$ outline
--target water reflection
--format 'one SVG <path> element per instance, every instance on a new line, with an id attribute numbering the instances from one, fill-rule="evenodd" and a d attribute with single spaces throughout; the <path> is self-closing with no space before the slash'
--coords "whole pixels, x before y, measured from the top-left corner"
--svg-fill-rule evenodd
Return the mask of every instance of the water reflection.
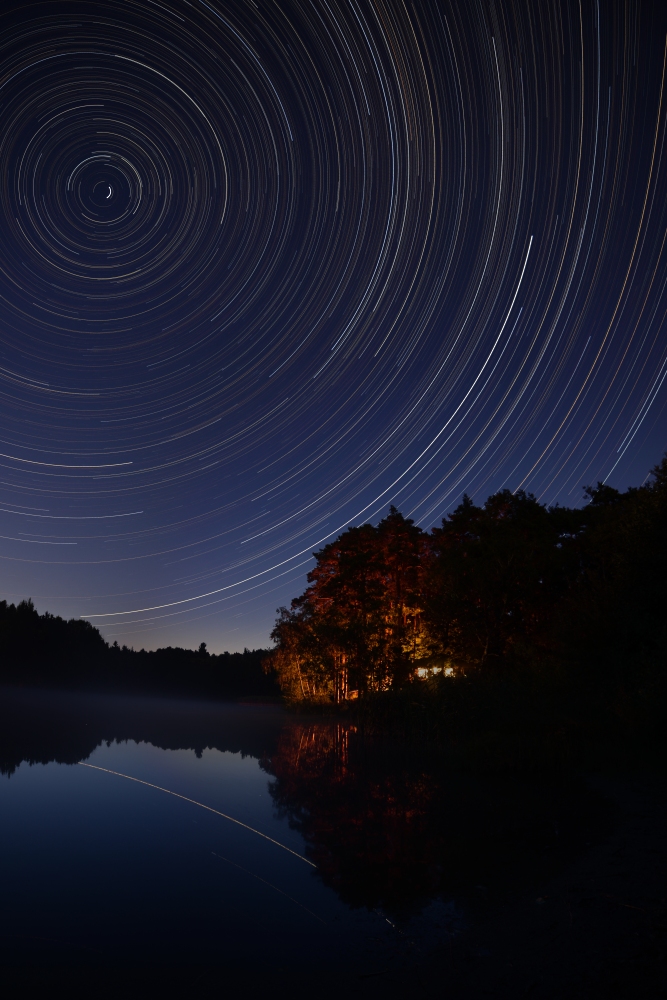
<path id="1" fill-rule="evenodd" d="M 271 706 L 218 704 L 13 690 L 0 690 L 0 761 L 6 776 L 0 784 L 0 964 L 47 968 L 53 965 L 142 967 L 189 966 L 233 968 L 264 983 L 273 981 L 277 969 L 297 969 L 300 976 L 319 966 L 335 945 L 353 965 L 356 943 L 375 939 L 379 920 L 375 914 L 352 915 L 334 893 L 313 876 L 313 864 L 303 862 L 303 838 L 277 817 L 258 758 L 274 751 L 286 718 L 280 709 Z"/>
<path id="2" fill-rule="evenodd" d="M 441 887 L 446 838 L 440 815 L 442 792 L 440 780 L 421 761 L 396 759 L 387 746 L 363 745 L 354 725 L 295 722 L 285 728 L 280 736 L 276 752 L 261 763 L 276 778 L 269 787 L 280 814 L 288 817 L 291 825 L 300 831 L 323 879 L 351 906 L 383 907 L 393 911 L 422 903 L 436 894 Z"/>
<path id="3" fill-rule="evenodd" d="M 542 875 L 594 834 L 604 816 L 604 807 L 580 781 L 564 777 L 527 781 L 515 776 L 486 778 L 451 773 L 438 753 L 363 738 L 354 724 L 291 721 L 280 734 L 275 752 L 263 759 L 262 766 L 275 778 L 269 787 L 278 810 L 305 839 L 308 855 L 316 864 L 320 877 L 351 907 L 381 907 L 395 918 L 406 919 L 437 897 L 480 893 L 512 883 L 515 888 L 538 871 Z"/>
<path id="4" fill-rule="evenodd" d="M 192 749 L 198 758 L 206 747 L 259 758 L 274 748 L 285 723 L 285 714 L 278 708 L 272 705 L 201 702 L 174 699 L 48 691 L 0 687 L 0 773 L 11 775 L 22 762 L 46 764 L 50 762 L 73 764 L 88 757 L 102 743 L 129 741 L 145 742 L 167 750 Z"/>
<path id="5" fill-rule="evenodd" d="M 112 773 L 124 770 L 108 748 L 125 740 L 168 750 L 192 750 L 199 759 L 207 748 L 257 759 L 270 779 L 269 789 L 275 810 L 276 833 L 263 813 L 263 832 L 282 841 L 292 827 L 291 853 L 305 853 L 316 868 L 320 884 L 336 893 L 345 906 L 381 914 L 404 927 L 432 902 L 442 900 L 450 913 L 440 933 L 454 933 L 461 922 L 460 913 L 491 888 L 511 885 L 515 888 L 554 867 L 593 834 L 605 817 L 599 801 L 580 783 L 572 779 L 532 782 L 513 777 L 487 779 L 452 773 L 437 753 L 364 738 L 354 724 L 291 717 L 275 706 L 220 704 L 0 689 L 0 772 L 11 776 L 22 762 L 74 764 L 104 750 L 106 757 L 92 759 Z M 154 760 L 145 774 L 131 773 L 150 788 L 177 791 L 186 802 L 203 802 L 224 817 L 233 811 L 226 803 L 241 800 L 218 765 L 207 764 L 206 753 L 200 765 L 179 776 Z M 245 872 L 248 862 L 239 854 L 232 859 L 212 840 L 210 854 Z M 261 822 L 248 812 L 248 830 Z"/>

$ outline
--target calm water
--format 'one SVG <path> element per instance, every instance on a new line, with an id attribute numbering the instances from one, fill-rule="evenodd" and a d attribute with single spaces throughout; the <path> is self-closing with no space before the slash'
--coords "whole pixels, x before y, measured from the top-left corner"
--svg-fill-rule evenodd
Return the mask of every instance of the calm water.
<path id="1" fill-rule="evenodd" d="M 386 976 L 446 949 L 475 918 L 488 895 L 558 862 L 559 852 L 588 821 L 587 798 L 577 787 L 532 788 L 516 781 L 488 782 L 449 776 L 430 756 L 362 740 L 354 726 L 292 717 L 272 706 L 199 704 L 156 699 L 0 690 L 0 913 L 0 964 L 120 966 L 211 965 L 267 971 L 303 965 L 349 967 L 357 978 Z"/>

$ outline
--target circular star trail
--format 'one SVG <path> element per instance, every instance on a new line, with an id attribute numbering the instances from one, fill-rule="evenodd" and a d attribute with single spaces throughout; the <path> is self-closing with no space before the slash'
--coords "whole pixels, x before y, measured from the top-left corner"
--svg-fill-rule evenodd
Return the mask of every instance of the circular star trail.
<path id="1" fill-rule="evenodd" d="M 378 518 L 393 503 L 428 528 L 467 492 L 479 499 L 501 487 L 530 489 L 544 502 L 580 503 L 582 485 L 602 479 L 623 487 L 641 482 L 664 450 L 667 355 L 665 12 L 661 4 L 404 3 L 394 0 L 112 2 L 18 5 L 0 17 L 0 588 L 8 599 L 32 595 L 40 609 L 87 617 L 111 640 L 146 646 L 208 642 L 213 650 L 265 644 L 276 606 L 300 590 L 313 550 L 350 524 Z"/>

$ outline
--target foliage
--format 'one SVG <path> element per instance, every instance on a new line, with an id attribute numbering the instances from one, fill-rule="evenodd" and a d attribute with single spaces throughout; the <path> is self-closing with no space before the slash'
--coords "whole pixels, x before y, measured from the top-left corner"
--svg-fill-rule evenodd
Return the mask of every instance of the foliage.
<path id="1" fill-rule="evenodd" d="M 84 673 L 95 672 L 100 666 L 108 647 L 97 629 L 84 620 L 78 619 L 65 620 L 49 613 L 39 615 L 31 600 L 24 600 L 17 605 L 0 602 L 0 675 L 3 680 L 35 680 L 39 678 L 47 682 L 75 683 Z"/>
<path id="2" fill-rule="evenodd" d="M 376 527 L 370 524 L 350 528 L 336 540 L 315 554 L 316 566 L 308 575 L 309 588 L 293 601 L 290 609 L 281 608 L 272 637 L 277 645 L 268 665 L 277 672 L 283 690 L 289 699 L 330 699 L 338 702 L 355 693 L 383 690 L 408 680 L 423 639 L 420 623 L 423 531 L 392 507 L 388 516 Z"/>
<path id="3" fill-rule="evenodd" d="M 520 656 L 528 644 L 543 644 L 551 609 L 567 585 L 569 560 L 561 541 L 563 512 L 546 509 L 529 493 L 504 490 L 488 498 L 483 508 L 476 507 L 468 497 L 431 533 L 429 549 L 429 571 L 427 575 L 427 618 L 444 651 L 457 669 L 488 668 Z"/>
<path id="4" fill-rule="evenodd" d="M 439 525 L 427 533 L 393 508 L 383 522 L 352 527 L 318 553 L 305 593 L 281 610 L 272 637 L 276 646 L 266 665 L 276 671 L 283 692 L 289 701 L 345 702 L 358 694 L 368 706 L 362 712 L 379 717 L 378 699 L 405 691 L 406 698 L 392 696 L 394 705 L 422 705 L 434 731 L 455 714 L 468 721 L 482 705 L 504 712 L 513 726 L 543 727 L 558 735 L 597 725 L 661 731 L 666 691 L 667 616 L 667 455 L 644 485 L 621 492 L 601 483 L 585 489 L 583 508 L 546 507 L 529 493 L 500 490 L 479 507 L 467 496 Z M 486 708 L 477 712 L 491 725 Z"/>

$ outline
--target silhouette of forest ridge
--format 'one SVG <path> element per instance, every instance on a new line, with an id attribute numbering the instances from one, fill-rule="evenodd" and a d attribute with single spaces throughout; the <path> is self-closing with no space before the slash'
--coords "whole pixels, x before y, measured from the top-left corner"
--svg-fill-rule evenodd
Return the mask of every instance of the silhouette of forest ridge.
<path id="1" fill-rule="evenodd" d="M 547 507 L 526 491 L 500 490 L 479 507 L 468 496 L 429 533 L 394 508 L 378 523 L 352 527 L 315 554 L 316 566 L 308 575 L 308 589 L 280 612 L 272 636 L 276 648 L 267 661 L 289 703 L 353 706 L 371 730 L 402 732 L 448 740 L 455 749 L 512 759 L 539 743 L 549 757 L 576 754 L 582 742 L 615 742 L 626 735 L 664 744 L 665 667 L 667 656 L 667 455 L 641 486 L 621 492 L 605 484 L 585 488 L 586 503 L 582 508 Z"/>
<path id="2" fill-rule="evenodd" d="M 174 647 L 166 647 L 155 651 L 135 650 L 114 643 L 109 645 L 94 626 L 82 619 L 65 620 L 48 612 L 39 615 L 30 599 L 15 605 L 0 601 L 0 683 L 71 688 L 87 688 L 201 697 L 230 698 L 246 696 L 276 697 L 280 693 L 274 678 L 262 669 L 267 650 L 246 650 L 241 653 L 210 654 L 203 642 L 197 651 Z"/>

